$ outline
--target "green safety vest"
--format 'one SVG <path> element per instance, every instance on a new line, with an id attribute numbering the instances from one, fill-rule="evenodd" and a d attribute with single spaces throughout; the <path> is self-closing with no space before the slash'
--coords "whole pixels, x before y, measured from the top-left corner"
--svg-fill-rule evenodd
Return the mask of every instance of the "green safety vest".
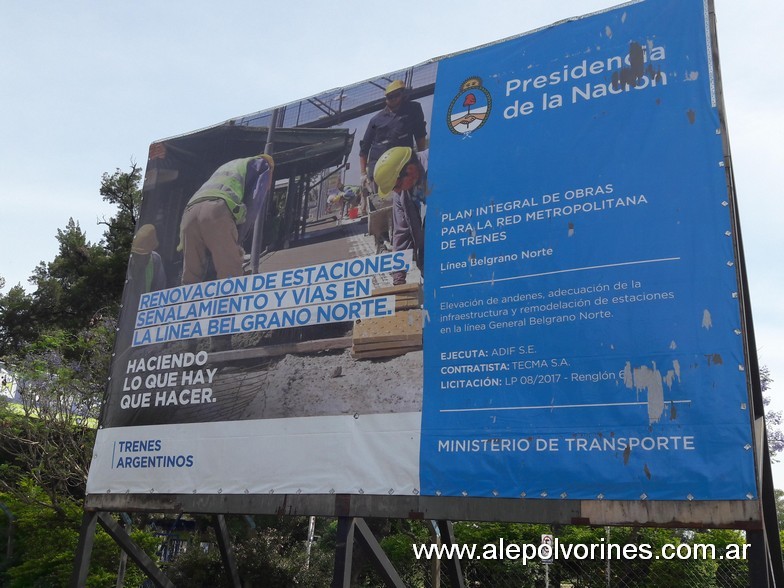
<path id="1" fill-rule="evenodd" d="M 247 211 L 245 206 L 242 202 L 244 195 L 244 187 L 248 163 L 257 157 L 252 157 L 230 161 L 219 167 L 192 197 L 188 202 L 186 209 L 199 201 L 221 199 L 226 203 L 237 224 L 242 224 L 245 220 Z"/>
<path id="2" fill-rule="evenodd" d="M 150 292 L 152 288 L 152 284 L 154 276 L 154 263 L 152 255 L 150 253 L 149 259 L 146 265 L 145 272 L 145 292 Z"/>

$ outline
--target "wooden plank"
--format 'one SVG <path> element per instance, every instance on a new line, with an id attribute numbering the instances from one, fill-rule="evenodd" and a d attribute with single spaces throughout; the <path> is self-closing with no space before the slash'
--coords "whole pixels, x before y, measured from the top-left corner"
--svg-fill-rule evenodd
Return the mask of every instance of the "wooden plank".
<path id="1" fill-rule="evenodd" d="M 306 341 L 291 344 L 271 345 L 260 347 L 219 352 L 213 352 L 209 354 L 211 361 L 231 361 L 269 357 L 276 357 L 287 354 L 306 353 L 316 353 L 336 349 L 344 349 L 352 346 L 352 337 L 340 337 L 342 338 L 325 339 Z"/>
<path id="2" fill-rule="evenodd" d="M 398 347 L 403 348 L 416 349 L 422 347 L 422 338 L 420 337 L 414 340 L 415 339 L 392 341 L 377 342 L 371 343 L 359 343 L 354 345 L 352 349 L 353 352 L 362 352 L 393 348 Z"/>
<path id="3" fill-rule="evenodd" d="M 415 283 L 405 283 L 407 284 L 396 285 L 374 289 L 371 296 L 381 296 L 393 294 L 418 293 L 421 289 L 419 284 Z"/>
<path id="4" fill-rule="evenodd" d="M 395 311 L 398 312 L 406 310 L 416 309 L 420 308 L 421 304 L 418 299 L 402 298 L 397 295 L 395 303 Z"/>
<path id="5" fill-rule="evenodd" d="M 421 345 L 411 348 L 389 348 L 375 351 L 359 352 L 352 352 L 352 358 L 357 360 L 368 359 L 377 359 L 387 357 L 394 357 L 405 354 L 412 351 L 417 351 L 421 349 Z"/>
<path id="6" fill-rule="evenodd" d="M 388 317 L 359 320 L 354 323 L 353 343 L 369 343 L 386 341 L 415 340 L 422 337 L 422 311 L 417 309 L 400 312 Z"/>

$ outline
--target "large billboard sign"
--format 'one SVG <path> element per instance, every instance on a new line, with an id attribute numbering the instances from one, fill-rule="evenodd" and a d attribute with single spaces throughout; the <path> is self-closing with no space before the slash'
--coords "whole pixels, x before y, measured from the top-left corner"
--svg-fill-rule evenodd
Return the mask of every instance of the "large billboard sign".
<path id="1" fill-rule="evenodd" d="M 112 374 L 88 484 L 89 494 L 354 494 L 435 497 L 697 501 L 757 499 L 734 215 L 707 3 L 702 0 L 641 0 L 152 145 Z"/>

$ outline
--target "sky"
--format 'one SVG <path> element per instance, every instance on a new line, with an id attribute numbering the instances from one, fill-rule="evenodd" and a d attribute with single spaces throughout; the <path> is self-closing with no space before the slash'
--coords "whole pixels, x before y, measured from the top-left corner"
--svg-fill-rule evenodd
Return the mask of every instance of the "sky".
<path id="1" fill-rule="evenodd" d="M 471 7 L 441 0 L 382 2 L 265 2 L 226 0 L 222 2 L 138 0 L 133 2 L 0 0 L 0 275 L 7 281 L 3 293 L 18 282 L 29 289 L 27 280 L 39 262 L 52 260 L 57 252 L 56 232 L 73 217 L 94 243 L 104 232 L 98 221 L 114 210 L 100 200 L 99 189 L 102 173 L 129 169 L 132 161 L 144 168 L 150 143 L 409 66 L 618 4 L 610 0 L 493 0 Z M 780 301 L 784 287 L 780 256 L 784 250 L 784 204 L 776 178 L 783 158 L 784 104 L 784 66 L 771 50 L 784 18 L 784 4 L 778 0 L 758 0 L 752 4 L 728 0 L 715 0 L 722 79 L 760 362 L 771 370 L 773 409 L 784 410 L 784 315 Z M 773 466 L 777 487 L 784 488 L 784 463 Z"/>

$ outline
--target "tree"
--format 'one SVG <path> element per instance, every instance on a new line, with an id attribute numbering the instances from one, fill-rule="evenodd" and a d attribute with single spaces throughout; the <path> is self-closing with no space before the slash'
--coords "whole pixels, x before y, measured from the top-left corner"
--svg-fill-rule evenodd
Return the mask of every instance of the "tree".
<path id="1" fill-rule="evenodd" d="M 142 192 L 139 186 L 141 179 L 141 168 L 132 161 L 130 171 L 124 172 L 117 168 L 113 174 L 103 173 L 100 192 L 104 201 L 114 204 L 118 207 L 116 214 L 108 220 L 102 218 L 98 223 L 107 226 L 104 235 L 104 246 L 108 256 L 105 280 L 111 284 L 114 297 L 118 302 L 121 296 L 135 228 L 138 220 L 142 197 Z"/>
<path id="2" fill-rule="evenodd" d="M 34 301 L 19 284 L 18 285 L 11 288 L 7 294 L 0 296 L 0 357 L 18 354 L 22 352 L 27 343 L 35 339 L 40 329 L 37 321 L 34 316 Z"/>
<path id="3" fill-rule="evenodd" d="M 0 585 L 12 588 L 24 588 L 32 586 L 63 587 L 69 586 L 73 565 L 73 556 L 78 542 L 82 510 L 80 502 L 70 498 L 62 502 L 60 512 L 38 506 L 47 500 L 45 494 L 31 482 L 26 482 L 25 487 L 32 500 L 19 500 L 17 496 L 0 493 L 0 500 L 14 516 L 14 545 L 10 560 L 6 558 L 5 549 L 0 550 Z M 86 586 L 92 588 L 114 586 L 120 559 L 120 549 L 103 529 L 97 528 L 91 557 L 91 571 Z M 133 541 L 153 557 L 160 542 L 153 534 L 136 529 L 132 533 Z M 134 564 L 129 563 L 125 578 L 127 586 L 140 586 L 145 576 Z M 6 537 L 7 529 L 3 529 L 3 520 L 0 516 L 0 537 Z"/>
<path id="4" fill-rule="evenodd" d="M 62 331 L 42 335 L 34 347 L 16 359 L 14 367 L 22 413 L 0 412 L 0 444 L 12 460 L 1 465 L 0 488 L 22 500 L 31 498 L 23 482 L 30 479 L 47 498 L 40 506 L 60 512 L 62 499 L 83 497 L 94 438 L 94 429 L 100 409 L 114 334 L 113 321 L 106 319 L 75 335 Z"/>
<path id="5" fill-rule="evenodd" d="M 117 213 L 109 219 L 100 219 L 98 223 L 107 226 L 100 243 L 91 243 L 77 221 L 71 218 L 65 228 L 57 230 L 58 252 L 53 261 L 39 263 L 29 280 L 36 290 L 29 295 L 20 287 L 12 288 L 6 295 L 0 295 L 0 357 L 24 355 L 29 346 L 35 344 L 40 335 L 49 330 L 59 330 L 74 333 L 86 328 L 101 317 L 116 316 L 120 303 L 135 224 L 137 220 L 141 201 L 141 168 L 132 162 L 129 172 L 117 170 L 112 174 L 103 174 L 100 190 L 103 199 L 118 206 Z"/>
<path id="6" fill-rule="evenodd" d="M 768 439 L 769 451 L 773 462 L 778 461 L 776 457 L 784 448 L 784 429 L 781 428 L 784 423 L 784 416 L 782 411 L 775 411 L 770 409 L 771 396 L 767 395 L 763 395 L 763 400 L 765 411 L 766 432 Z M 773 380 L 767 367 L 763 365 L 760 369 L 761 389 L 763 394 L 768 391 Z"/>
<path id="7" fill-rule="evenodd" d="M 101 185 L 102 198 L 119 206 L 116 216 L 99 221 L 107 227 L 101 242 L 92 244 L 73 218 L 56 234 L 59 250 L 53 261 L 39 263 L 29 281 L 36 289 L 29 295 L 19 286 L 0 296 L 0 357 L 14 374 L 21 403 L 21 413 L 0 405 L 0 502 L 10 505 L 17 521 L 15 561 L 0 561 L 0 585 L 21 586 L 67 586 L 76 544 L 88 468 L 115 335 L 115 316 L 119 307 L 141 193 L 139 189 L 140 169 L 134 163 L 129 173 L 104 174 Z M 88 586 L 113 585 L 119 551 L 106 534 L 98 532 Z M 102 541 L 111 548 L 107 551 L 100 547 Z"/>

